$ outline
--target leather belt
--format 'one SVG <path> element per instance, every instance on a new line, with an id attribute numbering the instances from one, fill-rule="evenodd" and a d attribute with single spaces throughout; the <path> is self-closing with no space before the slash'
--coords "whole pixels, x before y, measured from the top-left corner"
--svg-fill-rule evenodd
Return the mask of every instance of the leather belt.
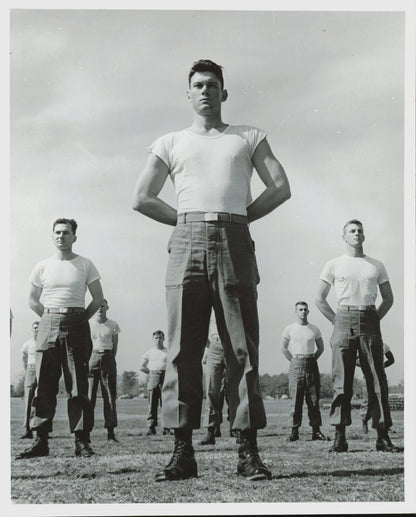
<path id="1" fill-rule="evenodd" d="M 375 310 L 375 305 L 340 305 L 339 307 L 338 305 L 338 310 L 350 311 L 357 310 L 362 311 L 371 310 Z"/>
<path id="2" fill-rule="evenodd" d="M 178 214 L 177 223 L 198 222 L 227 222 L 248 225 L 248 218 L 245 216 L 237 214 L 222 212 L 190 212 Z"/>
<path id="3" fill-rule="evenodd" d="M 56 314 L 75 314 L 84 313 L 85 309 L 84 308 L 70 307 L 62 307 L 58 308 L 45 308 L 44 311 L 45 313 Z"/>
<path id="4" fill-rule="evenodd" d="M 112 352 L 112 350 L 108 349 L 93 349 L 93 353 L 103 354 L 108 352 Z"/>
<path id="5" fill-rule="evenodd" d="M 293 353 L 292 358 L 316 358 L 315 353 L 311 354 L 294 354 Z"/>

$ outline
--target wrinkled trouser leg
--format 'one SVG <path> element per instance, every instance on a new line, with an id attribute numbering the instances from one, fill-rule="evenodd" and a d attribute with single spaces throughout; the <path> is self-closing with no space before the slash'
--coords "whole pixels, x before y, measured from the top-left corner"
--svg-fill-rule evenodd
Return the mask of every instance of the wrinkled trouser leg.
<path id="1" fill-rule="evenodd" d="M 23 426 L 26 431 L 30 431 L 30 420 L 32 412 L 32 404 L 36 388 L 36 365 L 27 365 L 25 374 L 24 397 L 24 419 Z"/>
<path id="2" fill-rule="evenodd" d="M 289 369 L 289 391 L 292 403 L 291 404 L 291 410 L 290 414 L 292 421 L 292 427 L 300 427 L 302 421 L 303 405 L 305 390 L 305 360 L 303 359 L 292 358 Z"/>
<path id="3" fill-rule="evenodd" d="M 320 376 L 316 358 L 306 358 L 306 375 L 305 380 L 306 386 L 305 393 L 305 397 L 308 410 L 309 425 L 313 427 L 322 425 L 321 413 L 319 405 L 320 397 Z"/>
<path id="4" fill-rule="evenodd" d="M 206 408 L 204 425 L 207 427 L 218 427 L 222 421 L 222 413 L 224 396 L 223 385 L 225 371 L 224 356 L 223 350 L 221 345 L 211 344 L 208 352 L 206 366 Z M 222 349 L 217 349 L 219 345 Z"/>
<path id="5" fill-rule="evenodd" d="M 257 289 L 258 277 L 253 245 L 246 226 L 228 223 L 187 223 L 176 225 L 169 243 L 170 255 L 166 278 L 169 340 L 168 361 L 163 392 L 163 406 L 164 426 L 171 428 L 199 428 L 202 400 L 202 356 L 207 341 L 209 321 L 212 307 L 215 311 L 218 330 L 224 350 L 229 376 L 230 417 L 233 429 L 262 428 L 267 424 L 260 389 L 258 370 L 258 341 Z"/>

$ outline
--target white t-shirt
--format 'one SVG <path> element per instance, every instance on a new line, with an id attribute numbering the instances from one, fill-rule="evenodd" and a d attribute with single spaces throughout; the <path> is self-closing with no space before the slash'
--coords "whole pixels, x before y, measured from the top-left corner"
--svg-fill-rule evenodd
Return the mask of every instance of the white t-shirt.
<path id="1" fill-rule="evenodd" d="M 187 129 L 167 134 L 159 138 L 147 149 L 163 160 L 169 169 L 170 175 L 175 187 L 178 206 L 178 213 L 197 211 L 212 212 L 227 212 L 246 216 L 246 208 L 251 202 L 250 182 L 253 170 L 252 156 L 257 146 L 268 135 L 264 131 L 251 126 L 228 126 L 223 132 L 213 136 L 201 135 Z"/>
<path id="2" fill-rule="evenodd" d="M 22 349 L 22 355 L 27 355 L 27 365 L 35 365 L 36 363 L 36 344 L 35 339 L 31 338 L 23 344 Z"/>
<path id="3" fill-rule="evenodd" d="M 352 257 L 344 255 L 331 260 L 326 263 L 321 274 L 320 278 L 329 284 L 334 286 L 335 291 L 339 305 L 375 305 L 375 301 L 377 296 L 377 286 L 389 280 L 386 270 L 382 262 L 367 256 L 363 257 Z"/>
<path id="4" fill-rule="evenodd" d="M 90 323 L 91 337 L 93 344 L 93 350 L 113 350 L 113 344 L 112 337 L 117 334 L 121 332 L 118 323 L 108 318 L 105 322 L 99 323 L 96 318 L 88 322 Z"/>
<path id="5" fill-rule="evenodd" d="M 146 360 L 145 365 L 151 371 L 155 371 L 166 370 L 167 356 L 167 351 L 164 347 L 162 350 L 156 348 L 152 348 L 143 354 L 143 359 Z"/>
<path id="6" fill-rule="evenodd" d="M 313 354 L 316 350 L 316 340 L 322 337 L 320 329 L 316 326 L 310 323 L 302 325 L 296 322 L 289 325 L 283 330 L 282 339 L 283 343 L 289 344 L 288 348 L 292 355 L 299 354 Z"/>
<path id="7" fill-rule="evenodd" d="M 33 269 L 29 279 L 31 283 L 38 287 L 43 288 L 42 293 L 42 298 L 44 306 L 48 308 L 71 307 L 85 307 L 85 295 L 88 284 L 101 278 L 94 264 L 88 259 L 78 255 L 77 257 L 71 260 L 60 260 L 53 256 L 46 259 L 38 263 Z"/>

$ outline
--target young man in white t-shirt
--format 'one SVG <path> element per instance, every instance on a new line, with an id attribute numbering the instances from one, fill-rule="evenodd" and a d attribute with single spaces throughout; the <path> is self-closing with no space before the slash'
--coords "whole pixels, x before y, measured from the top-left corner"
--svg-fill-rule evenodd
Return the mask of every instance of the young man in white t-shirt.
<path id="1" fill-rule="evenodd" d="M 308 409 L 309 424 L 312 428 L 312 440 L 326 440 L 320 429 L 322 422 L 319 404 L 320 398 L 320 375 L 317 360 L 323 352 L 324 345 L 321 333 L 318 327 L 308 322 L 309 309 L 307 302 L 299 301 L 295 305 L 296 322 L 287 326 L 282 333 L 281 349 L 283 354 L 290 362 L 289 377 L 289 391 L 292 402 L 292 429 L 289 441 L 293 442 L 299 440 L 299 428 L 302 422 L 303 402 L 305 398 Z"/>
<path id="2" fill-rule="evenodd" d="M 107 318 L 107 312 L 109 308 L 107 300 L 102 303 L 94 318 L 90 320 L 91 336 L 93 347 L 89 365 L 89 395 L 93 410 L 95 409 L 98 385 L 100 385 L 103 402 L 104 422 L 104 426 L 107 430 L 107 439 L 112 441 L 119 442 L 115 436 L 114 429 L 118 424 L 116 407 L 117 389 L 117 373 L 116 356 L 118 348 L 118 337 L 121 330 L 117 322 Z"/>
<path id="3" fill-rule="evenodd" d="M 353 383 L 357 352 L 368 389 L 369 404 L 368 411 L 372 419 L 372 427 L 377 430 L 376 450 L 391 452 L 396 450 L 389 438 L 388 431 L 392 424 L 388 396 L 388 386 L 383 361 L 383 343 L 380 328 L 380 321 L 386 314 L 393 304 L 393 294 L 386 270 L 382 262 L 365 255 L 363 249 L 364 235 L 362 222 L 353 219 L 344 224 L 343 237 L 346 247 L 346 254 L 327 262 L 321 274 L 321 279 L 316 304 L 320 311 L 334 326 L 331 341 L 333 359 L 332 368 L 334 394 L 330 412 L 330 422 L 336 429 L 334 445 L 329 450 L 337 452 L 347 452 L 348 446 L 345 434 L 345 427 L 351 425 L 351 403 Z M 332 286 L 334 287 L 338 303 L 336 314 L 328 303 L 327 297 Z M 376 308 L 378 288 L 382 299 L 381 304 Z"/>
<path id="4" fill-rule="evenodd" d="M 166 277 L 169 351 L 163 395 L 163 412 L 165 424 L 175 429 L 175 447 L 171 462 L 156 475 L 156 481 L 177 480 L 197 476 L 197 468 L 192 445 L 192 430 L 200 427 L 202 400 L 202 358 L 207 340 L 210 314 L 213 307 L 230 375 L 230 417 L 233 430 L 240 430 L 241 442 L 238 455 L 237 473 L 250 480 L 269 479 L 271 474 L 258 457 L 257 430 L 265 427 L 266 419 L 258 375 L 259 323 L 257 309 L 257 286 L 259 279 L 253 242 L 249 233 L 248 224 L 266 215 L 290 198 L 290 187 L 283 168 L 272 152 L 264 131 L 251 126 L 233 126 L 222 122 L 221 105 L 227 100 L 228 93 L 224 86 L 222 67 L 209 60 L 200 60 L 194 63 L 188 75 L 188 98 L 193 110 L 193 122 L 189 128 L 165 135 L 151 144 L 149 157 L 135 187 L 133 208 L 155 220 L 175 227 L 168 245 L 170 255 Z M 177 210 L 162 200 L 159 194 L 168 176 L 173 180 L 177 197 Z M 251 199 L 250 184 L 254 168 L 265 188 L 255 200 Z"/>
<path id="5" fill-rule="evenodd" d="M 139 370 L 148 375 L 147 385 L 148 399 L 148 408 L 149 408 L 147 421 L 148 427 L 147 435 L 150 436 L 156 434 L 156 428 L 158 424 L 158 406 L 162 404 L 162 400 L 161 396 L 165 375 L 167 359 L 167 351 L 164 345 L 165 336 L 162 330 L 155 330 L 152 336 L 154 347 L 145 352 L 140 365 Z M 164 434 L 168 431 L 165 427 Z"/>
<path id="6" fill-rule="evenodd" d="M 36 341 L 39 325 L 39 321 L 34 321 L 32 324 L 32 329 L 33 337 L 24 343 L 22 347 L 22 360 L 25 371 L 24 392 L 24 406 L 25 410 L 23 428 L 24 426 L 24 433 L 21 437 L 21 439 L 33 439 L 33 434 L 30 425 L 30 418 L 33 398 L 36 386 Z"/>
<path id="7" fill-rule="evenodd" d="M 33 311 L 41 317 L 36 344 L 36 370 L 37 386 L 33 402 L 34 411 L 31 421 L 31 429 L 36 430 L 37 438 L 33 445 L 16 458 L 19 459 L 49 455 L 48 435 L 51 430 L 56 407 L 59 388 L 59 379 L 63 373 L 68 398 L 67 405 L 70 428 L 70 432 L 75 434 L 75 455 L 89 457 L 93 454 L 90 444 L 90 434 L 93 424 L 93 411 L 88 395 L 88 362 L 91 354 L 92 346 L 88 321 L 102 304 L 104 299 L 98 271 L 90 260 L 73 253 L 72 247 L 77 238 L 76 234 L 77 224 L 73 219 L 60 218 L 54 221 L 52 239 L 57 253 L 35 265 L 30 276 L 30 285 L 29 305 Z M 85 296 L 87 288 L 92 298 L 89 304 L 85 309 Z"/>

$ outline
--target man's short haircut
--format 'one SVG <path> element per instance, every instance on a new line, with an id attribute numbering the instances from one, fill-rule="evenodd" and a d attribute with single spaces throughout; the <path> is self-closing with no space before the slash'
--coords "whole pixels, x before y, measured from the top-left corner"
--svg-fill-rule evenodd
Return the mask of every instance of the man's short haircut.
<path id="1" fill-rule="evenodd" d="M 161 330 L 155 330 L 152 335 L 153 335 L 153 337 L 156 335 L 163 335 L 161 336 L 165 337 L 164 332 Z"/>
<path id="2" fill-rule="evenodd" d="M 210 60 L 206 59 L 201 59 L 195 62 L 194 62 L 189 72 L 188 77 L 188 83 L 190 86 L 192 76 L 197 72 L 211 72 L 217 77 L 220 82 L 222 90 L 224 87 L 224 82 L 222 69 L 223 67 Z"/>
<path id="3" fill-rule="evenodd" d="M 343 228 L 343 232 L 344 234 L 346 229 L 349 225 L 353 224 L 360 225 L 362 228 L 363 226 L 362 222 L 357 219 L 352 219 L 348 221 L 347 221 L 344 226 Z"/>
<path id="4" fill-rule="evenodd" d="M 55 220 L 53 224 L 53 232 L 55 227 L 58 224 L 68 224 L 71 226 L 72 232 L 75 236 L 76 234 L 77 226 L 78 226 L 75 220 L 73 219 L 63 218 L 59 218 Z"/>
<path id="5" fill-rule="evenodd" d="M 296 301 L 295 308 L 296 308 L 300 305 L 306 306 L 308 309 L 308 303 L 304 301 L 298 301 L 297 303 Z"/>

